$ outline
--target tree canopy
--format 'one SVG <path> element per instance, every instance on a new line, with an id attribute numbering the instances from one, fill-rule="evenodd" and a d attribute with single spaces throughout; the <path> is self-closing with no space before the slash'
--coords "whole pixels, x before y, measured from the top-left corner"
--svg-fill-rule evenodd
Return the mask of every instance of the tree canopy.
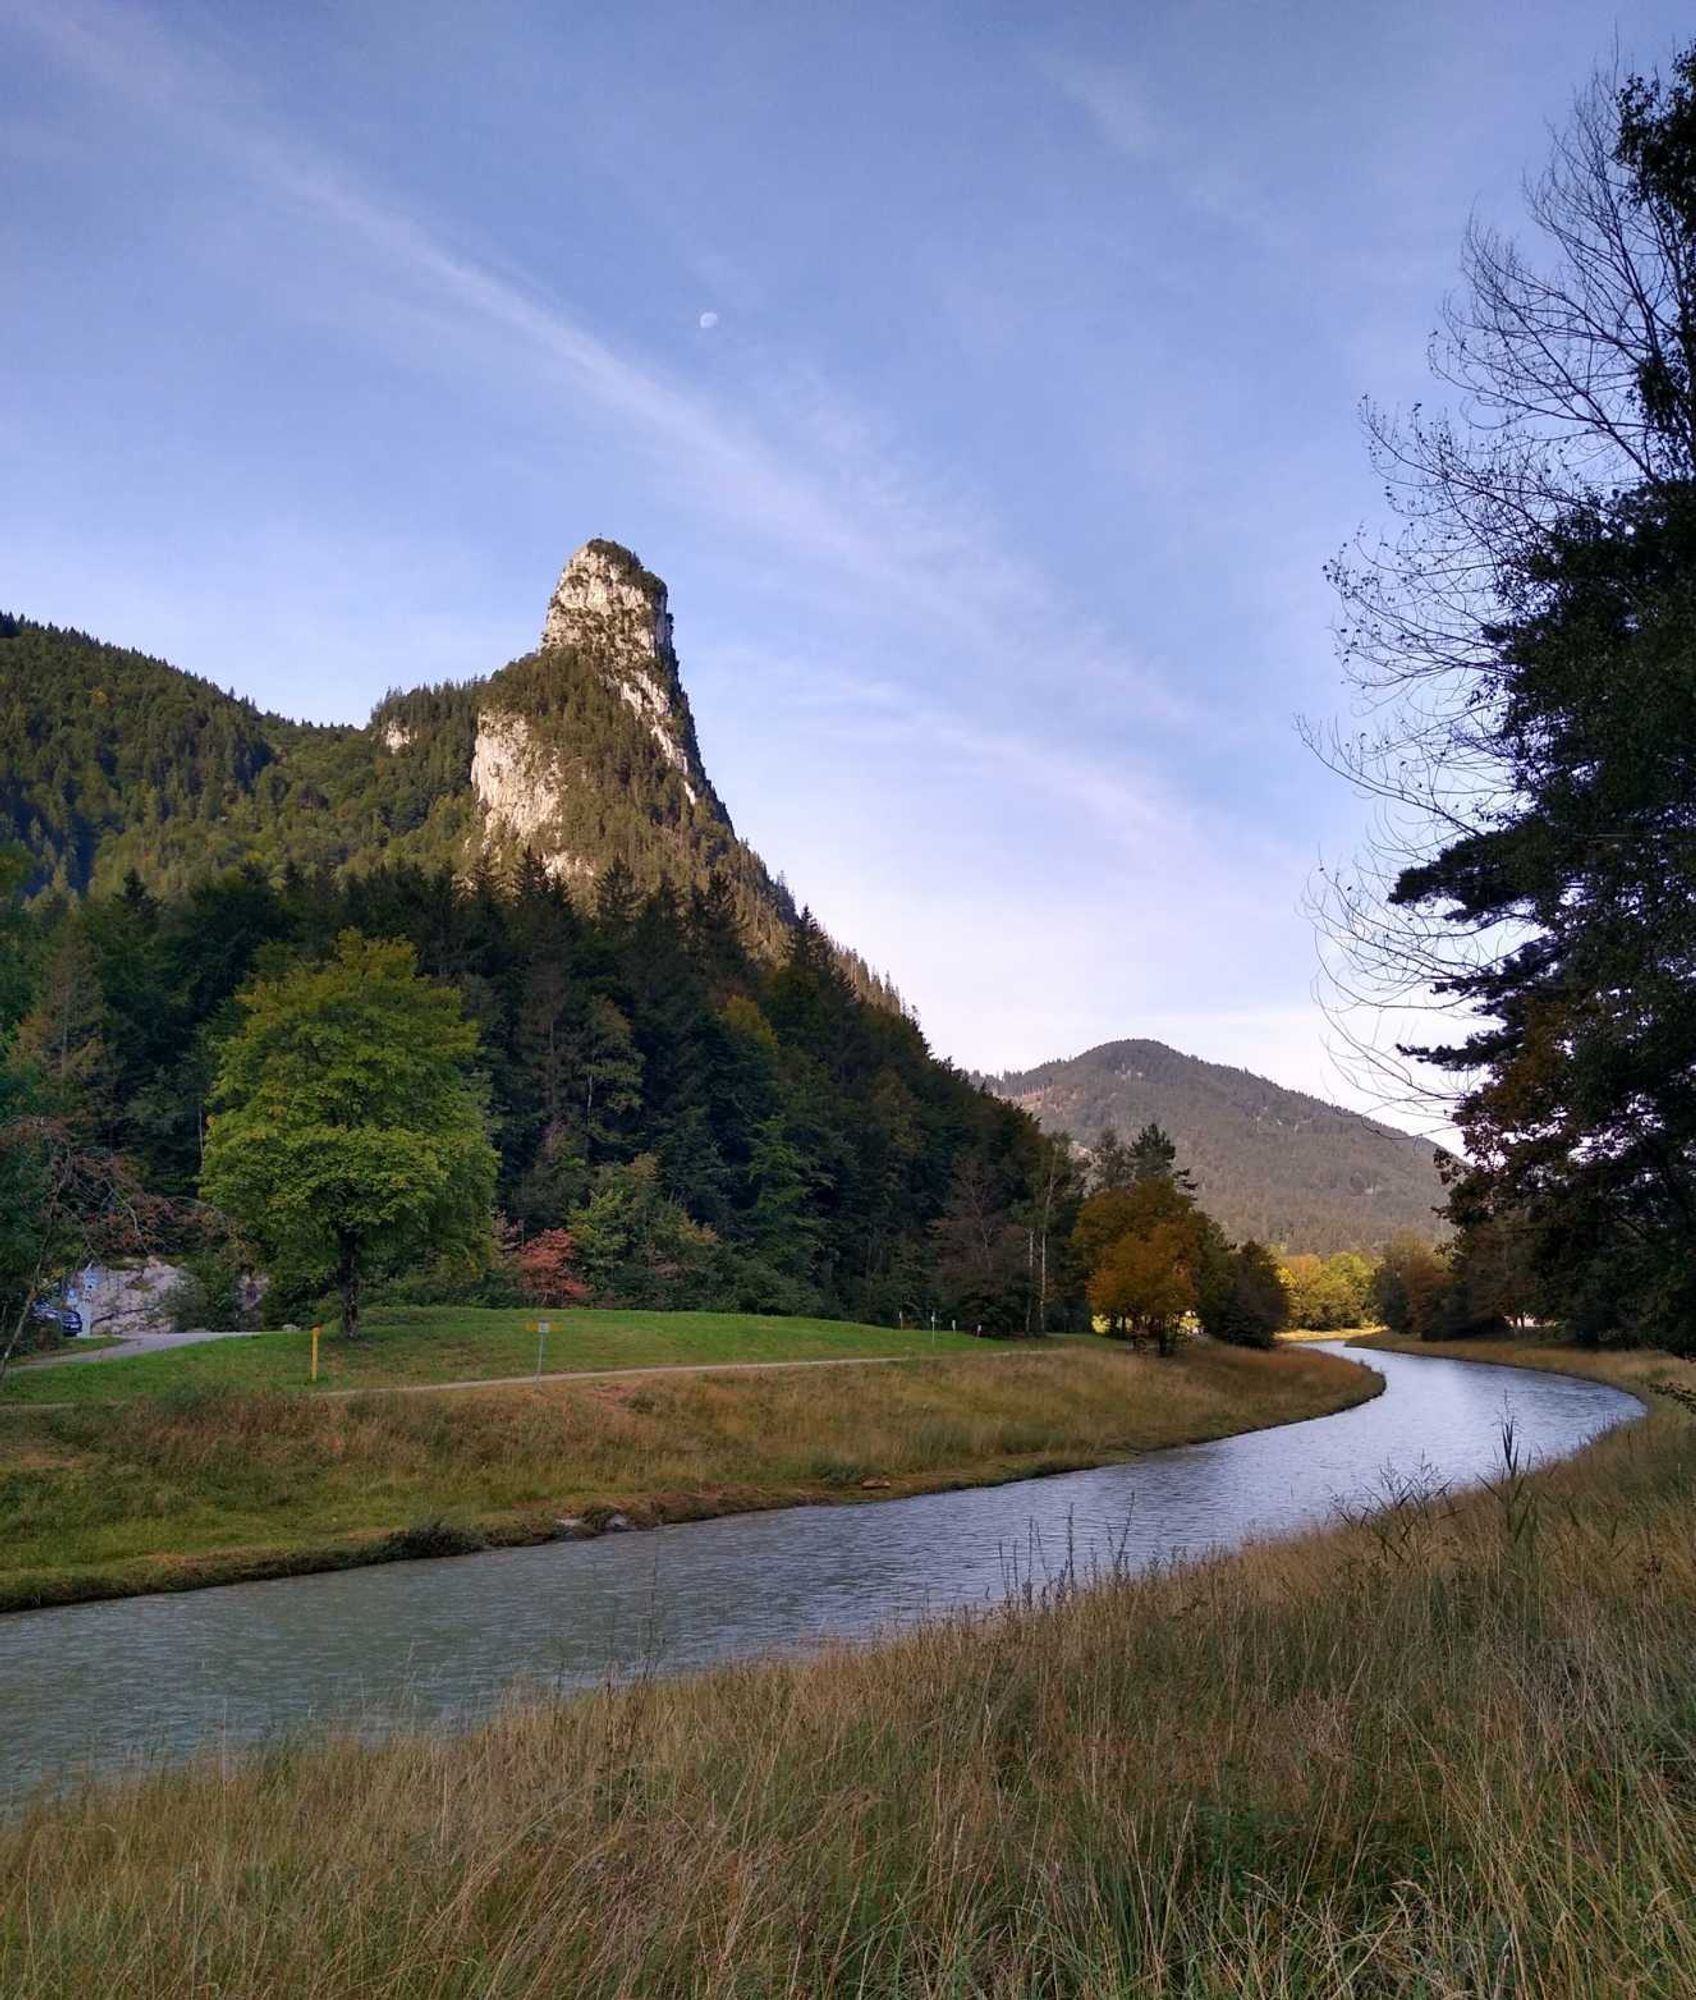
<path id="1" fill-rule="evenodd" d="M 1079 1323 L 1083 1288 L 1067 1247 L 1079 1193 L 1066 1146 L 935 1058 L 912 1020 L 864 995 L 819 927 L 801 921 L 778 964 L 751 948 L 731 897 L 719 889 L 642 891 L 610 869 L 590 910 L 539 867 L 521 864 L 509 877 L 383 866 L 352 874 L 234 870 L 161 898 L 133 879 L 110 893 L 12 904 L 23 976 L 18 1001 L 34 1041 L 65 1053 L 67 1086 L 89 1133 L 166 1206 L 155 1241 L 168 1256 L 219 1257 L 216 1182 L 202 1183 L 202 1151 L 226 1047 L 248 1019 L 238 996 L 247 983 L 333 960 L 342 931 L 410 946 L 422 979 L 452 992 L 476 1035 L 497 1164 L 493 1201 L 515 1244 L 564 1228 L 600 1304 L 635 1303 L 669 1269 L 669 1297 L 702 1306 L 894 1319 L 929 1312 L 1004 1334 Z M 266 1309 L 298 1317 L 317 1296 L 304 1274 L 276 1273 Z M 468 1286 L 463 1272 L 419 1271 L 418 1286 Z"/>
<path id="2" fill-rule="evenodd" d="M 1151 1341 L 1162 1355 L 1173 1353 L 1184 1324 L 1192 1315 L 1208 1335 L 1235 1344 L 1268 1347 L 1289 1316 L 1286 1288 L 1273 1253 L 1251 1239 L 1236 1247 L 1198 1203 L 1189 1174 L 1179 1165 L 1176 1147 L 1158 1125 L 1150 1124 L 1129 1148 L 1120 1145 L 1109 1127 L 1097 1149 L 1094 1164 L 1095 1191 L 1080 1205 L 1073 1233 L 1073 1252 L 1086 1273 L 1088 1304 L 1111 1336 Z"/>
<path id="3" fill-rule="evenodd" d="M 1541 1308 L 1593 1339 L 1629 1333 L 1685 1350 L 1696 1336 L 1696 46 L 1659 78 L 1599 81 L 1582 101 L 1533 197 L 1534 252 L 1476 227 L 1438 361 L 1468 400 L 1460 417 L 1373 426 L 1406 531 L 1375 559 L 1339 564 L 1350 666 L 1393 722 L 1342 761 L 1399 812 L 1382 903 L 1358 885 L 1338 890 L 1330 908 L 1358 989 L 1405 1000 L 1428 990 L 1458 1015 L 1456 1031 L 1405 1051 L 1454 1083 L 1471 1163 L 1452 1185 L 1449 1214 L 1463 1232 L 1499 1232 L 1489 1293 L 1507 1297 L 1502 1230 L 1510 1233 Z M 1462 1242 L 1455 1270 L 1486 1267 Z"/>
<path id="4" fill-rule="evenodd" d="M 364 1283 L 430 1256 L 476 1259 L 485 1251 L 497 1162 L 487 1135 L 483 1087 L 473 1068 L 478 1038 L 453 990 L 418 976 L 413 948 L 404 942 L 372 941 L 351 930 L 341 934 L 329 958 L 255 980 L 237 997 L 243 1024 L 224 1046 L 213 1094 L 216 1109 L 208 1130 L 201 1191 L 290 1276 L 336 1284 L 345 1336 L 357 1336 Z"/>

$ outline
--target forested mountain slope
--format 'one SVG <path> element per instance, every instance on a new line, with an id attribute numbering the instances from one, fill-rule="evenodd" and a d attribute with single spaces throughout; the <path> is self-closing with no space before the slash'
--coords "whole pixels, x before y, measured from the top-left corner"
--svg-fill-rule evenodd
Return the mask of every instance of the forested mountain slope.
<path id="1" fill-rule="evenodd" d="M 704 1306 L 886 1318 L 932 1309 L 1006 1330 L 1023 1326 L 1029 1303 L 1028 1216 L 1047 1161 L 1035 1123 L 933 1057 L 910 1018 L 857 992 L 822 932 L 801 917 L 777 963 L 751 953 L 722 883 L 682 897 L 668 885 L 641 897 L 622 868 L 608 868 L 587 911 L 531 857 L 508 885 L 396 865 L 270 881 L 243 867 L 161 900 L 132 880 L 119 893 L 0 910 L 0 967 L 10 954 L 23 979 L 0 991 L 0 1091 L 32 1082 L 95 1154 L 117 1156 L 147 1198 L 150 1244 L 173 1257 L 223 1243 L 223 1230 L 197 1203 L 222 1051 L 243 1020 L 236 996 L 256 972 L 325 961 L 345 932 L 410 944 L 423 973 L 454 988 L 478 1035 L 503 1231 L 567 1230 L 602 1303 Z M 421 1297 L 434 1298 L 467 1274 L 433 1267 L 417 1274 Z M 1071 1212 L 1063 1201 L 1045 1208 L 1057 1268 Z M 293 1316 L 312 1305 L 274 1271 L 277 1309 Z"/>
<path id="2" fill-rule="evenodd" d="M 37 861 L 34 888 L 111 892 L 133 871 L 154 893 L 175 894 L 231 865 L 344 873 L 383 862 L 468 872 L 484 861 L 505 874 L 527 850 L 574 893 L 586 892 L 614 861 L 645 891 L 667 880 L 682 892 L 722 880 L 750 939 L 770 958 L 779 955 L 796 915 L 789 895 L 736 833 L 703 769 L 677 662 L 664 584 L 618 544 L 592 540 L 565 565 L 535 651 L 483 679 L 389 694 L 364 727 L 322 727 L 273 716 L 159 660 L 17 617 L 0 618 L 0 838 L 21 840 Z"/>
<path id="3" fill-rule="evenodd" d="M 1237 1068 L 1207 1062 L 1146 1039 L 1106 1043 L 1077 1057 L 983 1080 L 992 1090 L 1034 1114 L 1047 1129 L 1067 1132 L 1089 1145 L 1109 1123 L 1126 1137 L 1151 1120 L 1162 1124 L 1176 1140 L 1182 1161 L 1194 1171 L 1203 1204 L 1228 1232 L 1303 1252 L 1375 1248 L 1399 1228 L 1437 1235 L 1436 1207 L 1443 1197 L 1431 1144 Z"/>
<path id="4" fill-rule="evenodd" d="M 1032 1121 L 936 1058 L 887 988 L 818 929 L 737 835 L 705 772 L 677 666 L 664 587 L 623 548 L 592 541 L 565 566 L 534 652 L 483 679 L 386 696 L 363 728 L 286 721 L 153 658 L 13 617 L 0 625 L 0 1104 L 43 1105 L 122 1194 L 132 1240 L 203 1265 L 227 1291 L 243 1249 L 200 1196 L 222 1052 L 242 1022 L 237 996 L 257 973 L 324 961 L 345 931 L 408 944 L 422 973 L 455 988 L 473 1025 L 497 1166 L 493 1233 L 502 1249 L 487 1270 L 432 1265 L 408 1276 L 423 1297 L 510 1283 L 505 1249 L 561 1231 L 593 1296 L 609 1304 L 702 1305 L 892 1319 L 925 1311 L 1006 1332 L 1078 1318 L 1082 1292 L 1065 1256 L 1077 1195 Z M 311 1310 L 309 1279 L 273 1269 L 267 1311 Z M 38 1282 L 0 1257 L 0 1305 Z"/>

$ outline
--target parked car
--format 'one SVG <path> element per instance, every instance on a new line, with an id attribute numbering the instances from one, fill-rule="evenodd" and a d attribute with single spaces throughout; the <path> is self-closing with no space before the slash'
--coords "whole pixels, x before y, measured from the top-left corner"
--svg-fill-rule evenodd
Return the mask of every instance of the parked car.
<path id="1" fill-rule="evenodd" d="M 73 1307 L 47 1300 L 37 1300 L 31 1310 L 31 1319 L 36 1325 L 55 1328 L 63 1337 L 74 1337 L 82 1334 L 84 1325 L 81 1313 Z"/>

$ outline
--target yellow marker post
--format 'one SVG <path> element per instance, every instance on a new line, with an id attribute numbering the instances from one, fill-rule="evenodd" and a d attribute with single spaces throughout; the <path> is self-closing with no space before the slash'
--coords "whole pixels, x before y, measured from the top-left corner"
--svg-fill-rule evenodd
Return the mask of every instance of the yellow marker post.
<path id="1" fill-rule="evenodd" d="M 314 1325 L 311 1329 L 311 1365 L 310 1378 L 313 1383 L 318 1379 L 319 1365 L 319 1342 L 321 1331 L 321 1325 Z"/>

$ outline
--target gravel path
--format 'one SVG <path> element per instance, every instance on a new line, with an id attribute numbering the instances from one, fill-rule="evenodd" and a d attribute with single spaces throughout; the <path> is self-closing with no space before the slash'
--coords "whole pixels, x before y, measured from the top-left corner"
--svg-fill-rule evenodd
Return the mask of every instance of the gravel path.
<path id="1" fill-rule="evenodd" d="M 194 1330 L 177 1332 L 150 1332 L 121 1337 L 113 1345 L 52 1355 L 16 1364 L 33 1370 L 72 1365 L 87 1365 L 219 1340 L 253 1337 L 254 1330 Z"/>
<path id="2" fill-rule="evenodd" d="M 448 1393 L 666 1376 L 859 1367 L 891 1364 L 928 1358 L 924 1353 L 898 1355 L 822 1357 L 754 1361 L 657 1364 L 617 1368 L 414 1383 L 358 1385 L 313 1391 L 302 1385 L 298 1393 L 309 1393 L 328 1399 L 345 1399 L 360 1395 Z M 952 1359 L 1006 1358 L 1027 1351 L 1023 1343 L 986 1342 L 984 1355 L 967 1357 L 954 1349 Z M 46 1367 L 71 1358 L 89 1361 L 141 1350 L 128 1345 L 83 1356 L 58 1357 L 29 1365 Z M 192 1344 L 204 1340 L 247 1335 L 185 1334 L 147 1337 L 161 1344 Z M 80 1408 L 85 1404 L 35 1403 L 0 1404 L 0 1409 L 44 1411 Z"/>
<path id="3" fill-rule="evenodd" d="M 770 1360 L 656 1364 L 605 1369 L 560 1371 L 529 1375 L 343 1388 L 318 1392 L 327 1397 L 347 1397 L 363 1394 L 407 1394 L 506 1388 L 553 1383 L 627 1379 L 667 1375 L 752 1372 L 815 1368 L 838 1368 L 888 1364 L 927 1358 L 923 1353 L 868 1356 L 810 1357 Z M 985 1342 L 986 1350 L 1005 1354 L 1020 1351 L 1015 1346 Z M 959 1350 L 952 1350 L 952 1358 L 986 1358 L 962 1356 Z"/>

